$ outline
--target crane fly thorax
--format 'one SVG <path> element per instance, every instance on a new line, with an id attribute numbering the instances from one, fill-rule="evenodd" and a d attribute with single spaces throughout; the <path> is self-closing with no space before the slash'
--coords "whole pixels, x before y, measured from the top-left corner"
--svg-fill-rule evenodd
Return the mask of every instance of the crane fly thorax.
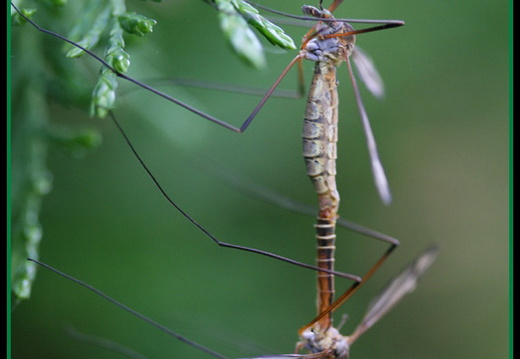
<path id="1" fill-rule="evenodd" d="M 303 45 L 301 51 L 304 57 L 309 60 L 317 62 L 332 62 L 336 66 L 345 61 L 354 49 L 355 39 L 354 35 L 347 36 L 327 37 L 329 35 L 336 35 L 353 31 L 353 28 L 347 23 L 339 21 L 324 21 L 318 23 L 315 28 L 311 39 L 304 39 Z M 327 10 L 320 10 L 311 6 L 304 6 L 302 9 L 305 14 L 314 17 L 326 19 L 335 19 Z"/>
<path id="2" fill-rule="evenodd" d="M 349 351 L 350 345 L 347 336 L 341 335 L 337 329 L 332 326 L 326 329 L 321 328 L 318 326 L 313 326 L 303 331 L 300 336 L 300 341 L 298 344 L 299 347 L 307 349 L 312 353 L 318 353 L 326 351 L 331 351 L 327 358 L 342 359 L 349 359 Z"/>

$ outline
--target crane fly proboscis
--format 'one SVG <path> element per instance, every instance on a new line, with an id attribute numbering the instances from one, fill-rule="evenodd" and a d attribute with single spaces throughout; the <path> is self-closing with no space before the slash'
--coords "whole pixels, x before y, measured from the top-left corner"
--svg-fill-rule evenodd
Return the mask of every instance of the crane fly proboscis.
<path id="1" fill-rule="evenodd" d="M 316 353 L 308 356 L 309 358 L 312 357 L 340 356 L 342 352 L 334 346 L 329 346 L 327 347 L 316 338 L 310 339 L 308 333 L 302 330 L 302 340 L 299 345 L 300 348 L 305 347 Z M 394 284 L 390 286 L 385 295 L 382 295 L 380 298 L 392 297 L 390 303 L 399 300 L 401 296 L 408 291 L 402 288 L 413 286 L 409 283 L 415 283 L 415 281 L 425 269 L 416 270 L 417 266 L 416 264 L 408 268 L 412 268 L 407 271 L 414 273 L 408 274 L 405 279 L 402 274 L 398 278 L 400 283 L 407 283 L 407 287 L 402 284 Z M 277 82 L 272 88 L 253 112 L 252 116 L 239 128 L 231 128 L 232 126 L 226 123 L 221 123 L 214 121 L 225 127 L 233 130 L 236 132 L 243 132 L 249 125 L 254 117 L 258 112 L 274 89 L 281 80 L 283 76 L 281 76 Z M 371 322 L 364 321 L 364 327 L 367 328 L 372 325 L 372 322 L 376 320 L 390 308 L 388 305 L 382 305 L 383 299 L 379 299 L 378 307 L 384 306 L 382 309 L 375 308 L 371 310 Z M 354 276 L 350 276 L 351 279 L 355 279 L 356 283 L 364 283 L 368 279 L 368 275 L 365 275 L 362 279 Z M 335 275 L 342 274 L 337 272 L 318 267 L 319 271 Z M 292 354 L 290 355 L 281 355 L 277 357 L 304 357 L 307 356 L 298 354 L 296 355 Z M 245 249 L 247 250 L 273 257 L 277 256 L 260 251 Z M 238 248 L 239 246 L 230 245 L 226 243 L 218 242 L 220 244 L 225 246 Z M 320 34 L 311 34 L 309 38 L 316 38 L 320 37 Z M 352 293 L 360 286 L 356 284 L 354 288 L 349 292 Z M 422 258 L 432 258 L 431 254 L 422 256 Z M 209 234 L 203 228 L 199 227 L 205 234 Z M 302 59 L 301 57 L 291 64 L 293 64 Z M 334 4 L 339 5 L 340 1 L 335 1 Z M 287 72 L 290 67 L 288 67 L 286 72 L 284 71 L 283 75 Z M 323 23 L 327 23 L 326 19 L 324 19 Z M 278 259 L 286 260 L 286 258 L 280 258 Z M 126 77 L 129 81 L 132 78 Z M 377 265 L 371 272 L 379 266 Z M 424 260 L 418 262 L 424 262 Z M 349 276 L 344 274 L 344 276 Z M 333 310 L 332 308 L 329 312 Z"/>

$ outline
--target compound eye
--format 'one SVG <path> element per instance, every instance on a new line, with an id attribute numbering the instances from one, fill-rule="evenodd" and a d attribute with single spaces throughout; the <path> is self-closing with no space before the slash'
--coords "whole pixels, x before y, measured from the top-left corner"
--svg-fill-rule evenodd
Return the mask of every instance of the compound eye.
<path id="1" fill-rule="evenodd" d="M 317 8 L 309 5 L 305 5 L 303 6 L 302 7 L 302 11 L 305 15 L 310 16 L 321 19 L 331 18 L 332 16 L 331 12 L 327 10 L 320 10 Z"/>
<path id="2" fill-rule="evenodd" d="M 303 5 L 301 9 L 304 15 L 306 15 L 316 17 L 321 17 L 321 11 L 318 9 L 312 6 L 308 5 Z"/>

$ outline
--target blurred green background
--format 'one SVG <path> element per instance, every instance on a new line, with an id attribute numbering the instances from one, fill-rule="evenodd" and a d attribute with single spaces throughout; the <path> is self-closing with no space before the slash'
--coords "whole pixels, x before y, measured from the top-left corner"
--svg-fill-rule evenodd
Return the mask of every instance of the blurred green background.
<path id="1" fill-rule="evenodd" d="M 509 5 L 507 1 L 349 1 L 342 5 L 335 14 L 340 17 L 406 20 L 406 27 L 358 36 L 357 44 L 372 56 L 386 84 L 386 96 L 381 102 L 362 92 L 395 199 L 389 208 L 380 203 L 373 184 L 366 147 L 345 65 L 340 71 L 340 128 L 338 186 L 342 197 L 341 214 L 354 221 L 401 239 L 402 245 L 361 292 L 337 312 L 350 314 L 342 333 L 349 334 L 362 317 L 365 308 L 384 283 L 429 245 L 437 244 L 442 252 L 415 292 L 359 340 L 351 350 L 352 358 L 508 358 L 509 252 L 508 226 L 509 172 Z M 298 328 L 314 318 L 315 273 L 269 259 L 218 247 L 166 203 L 139 165 L 110 121 L 88 118 L 87 104 L 63 106 L 54 102 L 31 108 L 38 114 L 47 111 L 55 129 L 96 129 L 103 135 L 103 145 L 79 158 L 51 142 L 47 162 L 52 175 L 52 192 L 44 198 L 40 219 L 43 230 L 40 259 L 93 285 L 178 332 L 232 358 L 293 352 Z M 122 81 L 115 114 L 155 175 L 181 207 L 221 240 L 256 247 L 310 263 L 314 263 L 314 219 L 276 208 L 234 191 L 206 170 L 215 165 L 308 204 L 316 203 L 311 184 L 305 174 L 300 139 L 305 100 L 271 99 L 244 135 L 234 134 Z M 12 358 L 118 358 L 122 355 L 72 339 L 66 332 L 66 326 L 131 347 L 149 358 L 209 358 L 205 354 L 180 343 L 74 284 L 40 269 L 30 300 L 18 304 L 12 314 Z M 183 77 L 267 88 L 296 53 L 274 49 L 266 43 L 268 68 L 259 72 L 244 65 L 229 49 L 219 29 L 216 11 L 202 1 L 179 0 L 160 3 L 129 1 L 129 8 L 159 21 L 151 35 L 130 39 L 131 75 L 138 79 Z M 51 65 L 38 69 L 19 59 L 37 55 L 36 43 L 42 51 L 62 56 L 60 41 L 47 38 L 29 26 L 12 28 L 12 72 L 30 74 L 24 83 L 13 74 L 13 94 L 35 91 L 31 78 L 54 79 Z M 259 99 L 235 94 L 170 86 L 160 88 L 238 126 Z M 337 269 L 362 275 L 387 247 L 381 243 L 341 229 L 338 233 Z M 66 60 L 84 76 L 87 93 L 94 85 L 99 65 L 90 59 Z M 262 0 L 262 5 L 299 15 L 302 1 Z M 52 30 L 66 34 L 69 25 L 36 15 L 35 19 Z M 298 44 L 306 29 L 283 25 Z M 15 123 L 26 108 L 14 98 L 12 119 Z M 295 70 L 280 87 L 295 89 Z M 310 79 L 313 64 L 306 64 L 306 84 Z M 338 292 L 350 282 L 338 280 Z"/>

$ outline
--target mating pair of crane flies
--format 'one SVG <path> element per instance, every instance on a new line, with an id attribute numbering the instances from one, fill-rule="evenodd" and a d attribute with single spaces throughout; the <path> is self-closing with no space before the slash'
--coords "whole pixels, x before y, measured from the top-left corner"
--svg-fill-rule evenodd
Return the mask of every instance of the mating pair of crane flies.
<path id="1" fill-rule="evenodd" d="M 368 147 L 372 169 L 377 189 L 384 203 L 391 202 L 391 196 L 368 118 L 362 102 L 350 61 L 351 55 L 362 79 L 371 93 L 378 97 L 383 94 L 382 82 L 369 57 L 354 46 L 356 35 L 403 25 L 403 21 L 391 20 L 350 20 L 348 21 L 381 25 L 355 31 L 345 19 L 337 19 L 331 14 L 344 0 L 336 0 L 325 11 L 320 0 L 318 8 L 305 5 L 302 9 L 305 16 L 297 19 L 318 21 L 304 37 L 302 46 L 298 54 L 283 71 L 240 127 L 235 126 L 200 111 L 154 88 L 116 70 L 100 57 L 63 36 L 42 28 L 19 12 L 32 25 L 40 31 L 56 37 L 86 52 L 118 76 L 191 111 L 223 127 L 238 133 L 244 132 L 291 68 L 298 63 L 300 71 L 300 85 L 302 81 L 302 59 L 316 62 L 304 120 L 303 145 L 308 175 L 313 183 L 319 199 L 317 231 L 318 247 L 318 266 L 313 266 L 261 250 L 232 244 L 220 241 L 178 206 L 164 190 L 141 158 L 112 113 L 110 115 L 141 165 L 165 198 L 187 219 L 220 246 L 252 252 L 318 271 L 318 317 L 299 330 L 300 340 L 297 345 L 297 354 L 289 354 L 265 356 L 269 358 L 348 358 L 350 345 L 385 314 L 406 294 L 414 289 L 417 281 L 428 268 L 436 256 L 436 249 L 429 249 L 395 278 L 381 294 L 375 298 L 361 323 L 351 336 L 343 336 L 332 325 L 331 315 L 367 281 L 399 244 L 396 239 L 343 220 L 338 215 L 339 195 L 336 189 L 335 177 L 338 107 L 336 68 L 343 62 L 347 63 Z M 390 243 L 390 247 L 363 277 L 356 276 L 335 271 L 333 266 L 335 231 L 336 223 L 346 223 L 349 228 Z M 80 281 L 73 280 L 182 341 L 219 358 L 225 357 L 208 349 L 165 328 L 107 296 L 98 290 Z M 334 301 L 334 276 L 349 278 L 356 282 Z M 292 207 L 301 212 L 306 212 L 303 206 L 292 201 Z M 290 201 L 278 202 L 279 206 L 289 208 Z M 301 349 L 307 349 L 311 354 L 298 354 Z M 259 196 L 268 199 L 272 194 Z M 45 268 L 54 269 L 50 266 L 42 264 Z M 71 278 L 58 271 L 60 275 Z"/>

